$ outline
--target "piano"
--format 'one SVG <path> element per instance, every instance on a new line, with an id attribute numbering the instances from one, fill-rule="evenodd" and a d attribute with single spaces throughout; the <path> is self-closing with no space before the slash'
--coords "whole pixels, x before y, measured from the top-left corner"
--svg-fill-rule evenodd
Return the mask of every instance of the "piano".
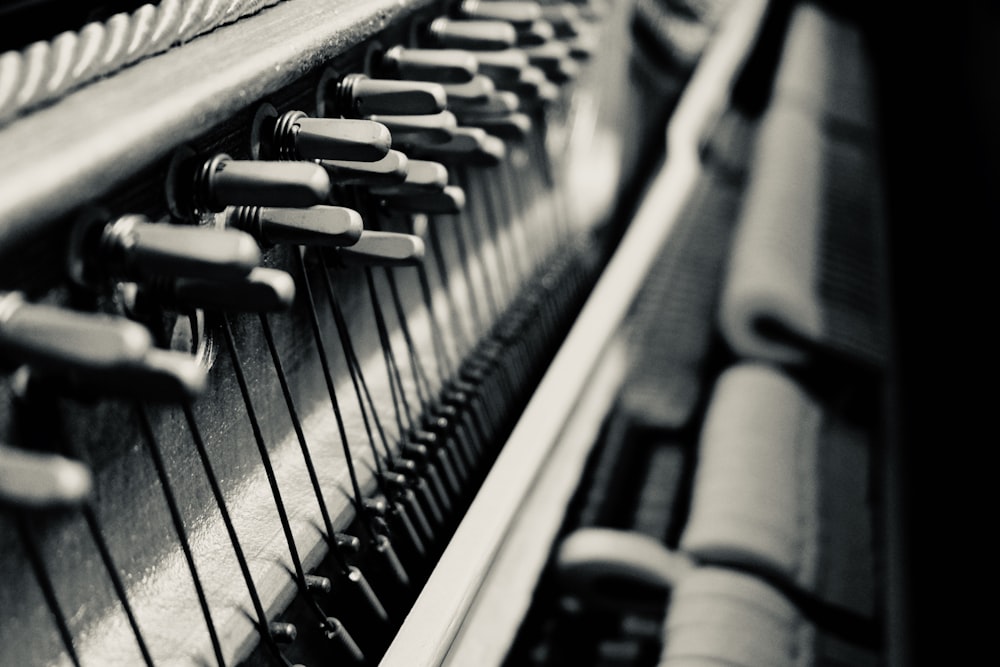
<path id="1" fill-rule="evenodd" d="M 895 326 L 898 277 L 888 259 L 900 255 L 884 173 L 884 101 L 878 97 L 886 56 L 870 40 L 880 21 L 849 3 L 777 0 L 169 0 L 155 3 L 34 0 L 0 8 L 0 573 L 0 665 L 663 665 L 913 665 L 908 469 Z"/>

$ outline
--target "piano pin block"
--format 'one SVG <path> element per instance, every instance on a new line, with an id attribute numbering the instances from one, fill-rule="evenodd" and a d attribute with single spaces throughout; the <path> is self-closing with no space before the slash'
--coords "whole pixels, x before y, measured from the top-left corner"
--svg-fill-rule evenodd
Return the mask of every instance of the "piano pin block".
<path id="1" fill-rule="evenodd" d="M 431 22 L 425 33 L 425 40 L 431 44 L 445 48 L 465 49 L 473 51 L 506 49 L 517 44 L 517 32 L 513 25 L 506 21 L 468 20 L 459 20 L 442 17 Z"/>
<path id="2" fill-rule="evenodd" d="M 466 202 L 464 191 L 458 186 L 447 186 L 439 190 L 427 190 L 421 189 L 413 190 L 399 189 L 395 192 L 380 195 L 381 205 L 387 209 L 410 213 L 418 213 L 451 215 L 459 213 L 464 207 Z"/>
<path id="3" fill-rule="evenodd" d="M 227 224 L 232 227 L 248 233 L 264 247 L 282 244 L 291 244 L 311 246 L 350 246 L 357 242 L 363 229 L 362 217 L 358 212 L 350 208 L 335 206 L 315 206 L 310 208 L 296 209 L 265 207 L 236 207 L 230 211 Z"/>
<path id="4" fill-rule="evenodd" d="M 495 20 L 508 22 L 519 30 L 525 29 L 542 17 L 541 7 L 536 2 L 496 0 L 485 1 L 479 0 L 464 0 L 460 5 L 458 11 L 461 16 L 470 19 Z"/>
<path id="5" fill-rule="evenodd" d="M 415 143 L 442 143 L 447 141 L 452 137 L 452 132 L 458 125 L 455 115 L 450 111 L 444 111 L 437 114 L 411 115 L 374 115 L 369 118 L 383 124 L 389 129 L 392 135 L 394 145 L 405 145 Z"/>
<path id="6" fill-rule="evenodd" d="M 470 51 L 455 49 L 423 49 L 395 46 L 384 52 L 377 70 L 382 75 L 393 78 L 415 81 L 427 81 L 445 84 L 461 84 L 469 82 L 478 72 L 478 62 Z"/>
<path id="7" fill-rule="evenodd" d="M 343 266 L 414 266 L 422 263 L 425 252 L 424 241 L 415 235 L 364 230 L 357 244 L 348 248 L 340 248 L 336 250 L 337 261 Z"/>
<path id="8" fill-rule="evenodd" d="M 193 194 L 195 210 L 222 212 L 226 206 L 247 205 L 291 207 L 306 207 L 324 203 L 329 196 L 331 186 L 327 172 L 317 165 L 309 162 L 275 162 L 234 160 L 224 154 L 219 154 L 204 163 L 195 175 Z"/>
<path id="9" fill-rule="evenodd" d="M 143 281 L 163 277 L 188 277 L 221 280 L 235 280 L 247 275 L 260 261 L 260 251 L 253 239 L 243 232 L 216 228 L 151 222 L 141 215 L 125 215 L 103 226 L 90 222 L 82 224 L 75 232 L 71 242 L 70 273 L 77 282 L 84 285 L 95 285 L 107 280 Z"/>
<path id="10" fill-rule="evenodd" d="M 321 160 L 317 163 L 326 170 L 333 182 L 340 186 L 356 185 L 361 186 L 376 186 L 396 184 L 405 181 L 408 171 L 408 159 L 407 155 L 397 150 L 391 150 L 385 157 L 375 162 L 364 162 L 341 160 Z"/>
<path id="11" fill-rule="evenodd" d="M 488 77 L 484 75 L 478 75 L 468 82 L 461 84 L 444 85 L 448 98 L 449 109 L 454 111 L 480 105 L 487 102 L 496 89 L 494 82 Z"/>
<path id="12" fill-rule="evenodd" d="M 56 506 L 76 505 L 84 501 L 91 491 L 93 483 L 89 469 L 81 463 L 57 455 L 18 449 L 0 444 L 0 504 L 8 504 L 23 508 L 46 508 Z"/>
<path id="13" fill-rule="evenodd" d="M 385 125 L 371 120 L 336 118 L 311 118 L 301 111 L 289 111 L 274 120 L 272 151 L 278 159 L 289 160 L 338 159 L 370 162 L 380 160 L 388 154 L 392 143 L 392 135 Z"/>
<path id="14" fill-rule="evenodd" d="M 374 114 L 398 114 L 402 115 L 435 114 L 446 110 L 447 98 L 445 91 L 440 84 L 430 82 L 404 81 L 381 79 L 372 79 L 365 75 L 356 73 L 347 75 L 336 85 L 330 104 L 332 111 L 348 117 L 364 118 Z"/>
<path id="15" fill-rule="evenodd" d="M 70 372 L 109 370 L 113 371 L 142 361 L 153 346 L 151 335 L 143 326 L 122 317 L 80 313 L 51 306 L 29 304 L 16 292 L 0 293 L 0 361 L 16 365 L 24 364 L 53 371 Z"/>

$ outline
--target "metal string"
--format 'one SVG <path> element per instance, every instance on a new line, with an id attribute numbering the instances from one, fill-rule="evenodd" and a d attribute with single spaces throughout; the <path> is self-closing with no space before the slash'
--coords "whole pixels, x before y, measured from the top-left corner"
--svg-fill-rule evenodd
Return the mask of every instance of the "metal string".
<path id="1" fill-rule="evenodd" d="M 514 260 L 508 257 L 511 253 L 507 236 L 503 234 L 500 222 L 497 217 L 501 215 L 501 208 L 498 202 L 498 195 L 491 186 L 483 188 L 486 201 L 486 224 L 495 244 L 499 271 L 506 288 L 506 299 L 508 303 L 516 292 L 517 282 L 513 275 L 516 270 L 513 266 Z M 497 170 L 504 170 L 505 163 L 493 168 Z"/>
<path id="2" fill-rule="evenodd" d="M 311 286 L 303 258 L 304 248 L 297 248 L 293 253 L 296 258 L 301 275 L 301 282 L 307 299 L 310 324 L 314 337 L 325 383 L 327 387 L 344 454 L 348 467 L 355 498 L 357 516 L 363 516 L 360 491 L 353 465 L 353 458 L 350 451 L 346 429 L 336 392 L 332 373 L 327 355 Z M 339 547 L 328 514 L 324 518 L 329 533 L 328 538 L 333 553 L 337 554 L 338 565 L 345 575 L 350 574 L 350 570 L 345 559 L 339 553 Z M 385 611 L 380 600 L 372 593 L 373 600 L 384 617 Z M 378 475 L 378 484 L 382 484 L 381 475 Z M 368 529 L 371 534 L 372 529 L 369 525 Z"/>
<path id="3" fill-rule="evenodd" d="M 453 227 L 458 251 L 459 263 L 463 273 L 468 293 L 468 299 L 469 307 L 476 329 L 481 332 L 487 329 L 472 277 L 470 255 L 465 234 L 463 221 L 456 220 Z M 432 239 L 438 233 L 433 225 L 429 225 Z"/>
<path id="4" fill-rule="evenodd" d="M 369 408 L 387 457 L 388 465 L 392 468 L 396 467 L 395 458 L 381 423 L 375 404 L 363 375 L 345 320 L 330 277 L 330 271 L 322 252 L 318 254 L 328 298 L 344 352 L 372 451 L 377 465 L 380 458 L 371 429 L 368 417 Z M 421 553 L 426 552 L 422 542 L 412 529 L 412 525 L 406 512 L 400 507 L 396 512 L 404 525 L 404 529 L 417 551 Z M 414 517 L 424 530 L 425 534 L 431 536 L 431 529 L 419 513 Z M 382 485 L 383 494 L 387 498 L 391 498 Z M 378 480 L 382 480 L 381 467 Z M 364 406 L 367 399 L 368 409 Z"/>
<path id="5" fill-rule="evenodd" d="M 431 243 L 431 249 L 435 256 L 439 279 L 446 296 L 446 303 L 448 307 L 454 338 L 462 351 L 468 351 L 472 346 L 468 333 L 460 321 L 464 319 L 460 316 L 460 311 L 454 300 L 454 295 L 451 290 L 451 276 L 445 261 L 445 256 L 436 223 L 437 218 L 431 218 L 428 224 L 428 237 Z M 422 283 L 427 283 L 425 289 L 425 300 L 430 294 L 430 288 L 426 273 L 425 268 L 422 264 L 419 268 L 423 271 Z M 461 350 L 458 354 L 462 354 Z"/>
<path id="6" fill-rule="evenodd" d="M 423 411 L 427 411 L 428 399 L 432 392 L 430 385 L 420 359 L 413 342 L 407 320 L 407 315 L 401 301 L 393 269 L 389 267 L 383 267 L 386 278 L 389 284 L 395 312 L 406 344 L 417 397 Z M 365 267 L 366 275 L 373 301 L 373 308 L 377 310 L 376 318 L 378 319 L 383 310 L 379 304 L 370 268 Z M 374 207 L 367 201 L 363 201 L 358 194 L 357 199 L 359 206 L 365 206 L 365 210 L 370 213 L 371 219 L 378 220 Z M 398 366 L 396 366 L 396 376 L 401 397 L 406 401 L 399 375 Z M 395 359 L 393 355 L 392 362 L 395 367 Z M 410 423 L 412 429 L 413 423 L 411 418 Z M 421 386 L 421 378 L 425 384 Z M 434 313 L 429 313 L 432 319 Z M 384 314 L 382 317 L 384 326 Z M 389 348 L 391 354 L 391 344 Z"/>
<path id="7" fill-rule="evenodd" d="M 133 609 L 129 602 L 126 587 L 112 556 L 106 539 L 103 533 L 91 500 L 85 500 L 80 507 L 84 519 L 115 592 L 132 630 L 144 662 L 151 667 L 154 663 L 143 636 Z M 56 429 L 60 423 L 58 414 L 45 415 L 33 414 L 33 418 L 40 424 L 35 430 L 50 433 L 53 440 L 59 443 L 63 453 L 73 458 L 86 459 L 85 453 L 71 440 Z M 46 401 L 25 401 L 25 407 L 40 407 L 50 411 L 55 405 L 55 397 L 46 396 Z M 40 421 L 48 417 L 48 421 Z"/>
<path id="8" fill-rule="evenodd" d="M 86 499 L 81 505 L 81 511 L 91 535 L 118 599 L 121 604 L 134 635 L 143 660 L 147 665 L 152 666 L 153 661 L 128 598 L 126 588 L 120 573 L 116 566 L 96 515 L 92 501 Z M 85 459 L 84 453 L 61 433 L 53 433 L 52 437 L 59 443 L 63 453 L 73 458 Z M 53 419 L 46 426 L 45 430 L 51 432 L 54 424 L 60 424 L 53 414 Z M 50 400 L 42 402 L 31 402 L 36 405 L 54 406 L 54 402 Z"/>
<path id="9" fill-rule="evenodd" d="M 145 439 L 161 484 L 177 537 L 188 565 L 200 607 L 205 620 L 215 656 L 220 667 L 224 667 L 225 663 L 221 646 L 201 580 L 199 576 L 183 521 L 158 443 L 156 439 L 146 410 L 142 404 L 137 402 L 135 406 L 141 431 Z"/>
<path id="10" fill-rule="evenodd" d="M 353 385 L 357 395 L 369 441 L 375 452 L 375 441 L 368 418 L 368 412 L 365 407 L 365 398 L 371 411 L 371 419 L 377 430 L 390 466 L 394 464 L 394 456 L 378 415 L 373 399 L 369 391 L 347 327 L 343 312 L 333 286 L 329 267 L 323 254 L 317 252 L 321 267 L 328 299 L 348 365 Z M 380 458 L 376 451 L 376 463 Z"/>
<path id="11" fill-rule="evenodd" d="M 509 159 L 498 167 L 496 173 L 501 192 L 510 193 L 505 197 L 497 197 L 492 203 L 500 212 L 501 220 L 507 220 L 507 250 L 511 260 L 511 268 L 518 278 L 519 285 L 529 274 L 526 244 L 522 231 L 523 217 L 516 207 L 516 202 L 521 202 L 510 182 L 508 171 L 513 167 Z M 487 188 L 488 196 L 495 196 L 491 188 Z"/>
<path id="12" fill-rule="evenodd" d="M 438 379 L 440 386 L 444 386 L 446 379 L 454 374 L 454 363 L 444 342 L 443 328 L 438 320 L 428 276 L 425 266 L 421 264 L 416 267 L 422 298 L 429 318 L 435 354 Z"/>
<path id="13" fill-rule="evenodd" d="M 289 665 L 288 661 L 281 653 L 271 633 L 266 614 L 250 572 L 248 564 L 226 504 L 222 491 L 207 452 L 207 448 L 196 421 L 190 403 L 185 401 L 180 403 L 194 443 L 231 543 L 251 600 L 257 619 L 258 631 L 271 654 L 281 665 Z"/>
<path id="14" fill-rule="evenodd" d="M 396 362 L 384 316 L 371 270 L 368 266 L 364 270 L 375 319 L 377 331 L 388 373 L 391 394 L 395 410 L 401 440 L 406 438 L 402 422 L 404 415 L 408 428 L 413 429 L 414 422 L 402 383 L 400 371 Z"/>
<path id="15" fill-rule="evenodd" d="M 262 328 L 283 396 L 303 457 L 310 480 L 311 485 L 318 503 L 326 532 L 327 540 L 336 564 L 343 574 L 348 574 L 347 566 L 340 556 L 339 549 L 336 545 L 335 532 L 328 508 L 305 437 L 304 431 L 291 393 L 286 375 L 283 368 L 274 339 L 273 332 L 265 313 L 259 313 Z"/>
<path id="16" fill-rule="evenodd" d="M 393 305 L 407 349 L 418 400 L 424 413 L 428 412 L 428 402 L 433 390 L 413 340 L 407 320 L 407 316 L 402 304 L 402 300 L 399 291 L 394 272 L 386 266 L 385 273 L 389 286 Z M 433 316 L 429 314 L 433 321 Z"/>
<path id="17" fill-rule="evenodd" d="M 309 307 L 310 323 L 316 343 L 324 376 L 341 439 L 358 513 L 362 514 L 363 498 L 350 450 L 346 428 L 333 381 L 333 377 L 323 339 L 310 279 L 301 252 L 297 254 L 299 268 L 302 274 L 302 280 Z M 374 455 L 378 483 L 382 489 L 382 471 L 380 457 L 375 446 L 367 414 L 362 404 L 361 408 L 363 421 Z M 348 355 L 348 368 L 351 379 L 357 392 L 357 381 L 354 376 L 355 370 Z M 327 276 L 327 268 L 323 263 L 323 273 Z M 361 395 L 358 391 L 359 403 L 361 403 Z M 345 339 L 341 335 L 342 347 Z M 340 333 L 339 322 L 337 328 Z"/>
<path id="18" fill-rule="evenodd" d="M 496 320 L 499 312 L 499 299 L 494 292 L 498 287 L 498 281 L 492 277 L 491 272 L 483 254 L 480 263 L 484 280 L 484 292 L 491 317 L 491 322 Z M 473 248 L 481 253 L 485 251 L 482 237 L 480 233 L 478 216 L 471 214 L 467 216 L 469 233 L 473 244 Z M 464 190 L 470 191 L 468 178 L 464 173 L 460 173 L 457 177 Z M 462 245 L 466 242 L 462 231 L 464 226 L 460 223 L 455 225 L 456 235 Z"/>
<path id="19" fill-rule="evenodd" d="M 99 552 L 102 561 L 109 574 L 110 579 L 132 629 L 144 661 L 151 667 L 153 664 L 153 660 L 143 637 L 133 610 L 128 600 L 125 585 L 115 565 L 106 540 L 102 532 L 95 512 L 90 501 L 83 503 L 82 509 L 83 515 Z"/>
<path id="20" fill-rule="evenodd" d="M 228 315 L 222 317 L 223 331 L 233 368 L 241 393 L 264 470 L 274 499 L 280 522 L 287 544 L 293 565 L 295 578 L 300 589 L 310 603 L 309 607 L 317 616 L 323 629 L 331 629 L 327 620 L 327 616 L 320 607 L 318 602 L 309 592 L 304 569 L 294 539 L 290 523 L 256 413 L 249 391 L 249 388 L 235 343 L 234 337 Z"/>
<path id="21" fill-rule="evenodd" d="M 389 376 L 390 390 L 396 414 L 401 440 L 405 438 L 400 418 L 400 399 L 404 407 L 408 425 L 412 430 L 414 422 L 404 390 L 399 371 L 385 324 L 384 313 L 377 293 L 371 268 L 366 266 L 364 270 L 375 315 L 376 322 Z M 378 216 L 370 199 L 364 198 L 359 190 L 355 190 L 354 199 L 358 210 L 364 210 L 367 217 L 374 221 L 378 221 Z M 405 316 L 400 315 L 400 326 L 405 328 Z M 417 392 L 421 391 L 418 382 Z M 389 269 L 385 268 L 388 276 Z"/>
<path id="22" fill-rule="evenodd" d="M 80 667 L 81 663 L 74 647 L 72 635 L 69 629 L 66 618 L 60 606 L 51 580 L 45 567 L 41 553 L 36 542 L 30 525 L 23 513 L 17 512 L 15 516 L 17 527 L 26 551 L 29 562 L 39 584 L 50 611 L 54 617 L 57 628 L 65 649 L 71 661 L 75 667 Z"/>

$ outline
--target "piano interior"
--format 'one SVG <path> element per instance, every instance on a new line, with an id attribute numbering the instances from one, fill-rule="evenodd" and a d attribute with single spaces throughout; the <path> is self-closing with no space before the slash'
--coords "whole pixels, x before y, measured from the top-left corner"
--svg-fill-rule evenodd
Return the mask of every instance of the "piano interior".
<path id="1" fill-rule="evenodd" d="M 898 193 L 900 130 L 884 120 L 900 108 L 879 83 L 902 67 L 883 43 L 884 20 L 858 3 L 812 0 L 165 0 L 28 0 L 0 7 L 0 665 L 746 666 L 910 665 L 924 644 L 915 578 L 926 572 L 908 559 L 922 452 L 910 442 L 923 385 L 902 385 L 921 346 L 899 333 L 922 319 L 900 282 L 916 276 L 919 253 L 901 253 Z"/>

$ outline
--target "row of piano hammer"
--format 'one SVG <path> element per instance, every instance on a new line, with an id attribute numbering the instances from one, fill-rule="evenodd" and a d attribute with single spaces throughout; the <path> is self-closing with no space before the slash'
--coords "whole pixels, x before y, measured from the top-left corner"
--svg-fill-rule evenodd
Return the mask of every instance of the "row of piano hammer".
<path id="1" fill-rule="evenodd" d="M 660 667 L 724 666 L 759 667 L 883 664 L 886 652 L 886 501 L 883 490 L 885 386 L 889 354 L 876 129 L 870 66 L 858 27 L 808 2 L 792 7 L 769 102 L 758 117 L 735 105 L 723 118 L 705 144 L 703 176 L 636 302 L 629 320 L 633 364 L 616 409 L 625 419 L 666 441 L 689 441 L 687 469 L 646 485 L 669 500 L 639 499 L 638 506 L 665 514 L 660 521 L 635 516 L 631 531 L 609 530 L 583 499 L 579 527 L 564 539 L 554 560 L 560 593 L 586 608 L 588 595 L 602 598 L 594 576 L 661 589 L 667 604 L 659 643 Z M 629 664 L 621 643 L 589 664 Z M 610 559 L 595 568 L 594 554 Z"/>

